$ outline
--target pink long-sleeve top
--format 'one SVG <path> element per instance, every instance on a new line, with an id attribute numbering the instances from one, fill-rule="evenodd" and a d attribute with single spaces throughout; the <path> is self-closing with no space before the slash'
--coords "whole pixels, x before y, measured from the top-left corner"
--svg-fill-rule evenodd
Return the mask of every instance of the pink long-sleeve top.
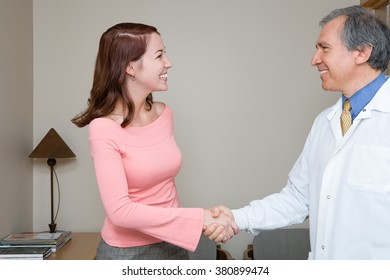
<path id="1" fill-rule="evenodd" d="M 179 208 L 179 201 L 174 179 L 181 166 L 181 153 L 176 144 L 173 134 L 173 115 L 170 107 L 166 106 L 157 120 L 145 126 L 139 127 L 128 126 L 123 128 L 113 120 L 106 118 L 96 118 L 89 124 L 89 143 L 99 190 L 106 214 L 104 224 L 101 231 L 102 237 L 109 245 L 119 247 L 129 247 L 145 245 L 165 241 L 192 251 L 196 249 L 202 231 L 204 216 L 204 210 L 200 208 Z"/>

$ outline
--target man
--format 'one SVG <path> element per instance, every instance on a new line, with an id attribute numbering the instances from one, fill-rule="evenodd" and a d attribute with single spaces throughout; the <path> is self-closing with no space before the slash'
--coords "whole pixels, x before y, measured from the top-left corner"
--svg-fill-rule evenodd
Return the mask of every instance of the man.
<path id="1" fill-rule="evenodd" d="M 306 218 L 310 216 L 310 239 L 312 251 L 309 255 L 309 259 L 390 259 L 390 91 L 390 83 L 383 73 L 387 67 L 390 55 L 390 32 L 387 26 L 381 22 L 370 12 L 359 6 L 355 6 L 333 11 L 320 22 L 322 29 L 316 44 L 316 51 L 311 62 L 319 71 L 323 89 L 343 93 L 335 105 L 323 111 L 316 119 L 306 141 L 303 151 L 289 174 L 287 185 L 280 192 L 252 202 L 243 208 L 231 211 L 223 206 L 215 207 L 215 216 L 222 212 L 231 216 L 242 230 L 254 235 L 265 231 L 303 222 Z M 210 227 L 203 233 L 211 239 L 218 235 Z"/>

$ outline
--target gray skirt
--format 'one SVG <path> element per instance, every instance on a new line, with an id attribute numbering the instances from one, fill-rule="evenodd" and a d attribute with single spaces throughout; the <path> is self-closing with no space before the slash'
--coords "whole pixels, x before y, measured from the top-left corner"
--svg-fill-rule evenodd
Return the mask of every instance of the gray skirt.
<path id="1" fill-rule="evenodd" d="M 162 242 L 148 245 L 132 247 L 116 247 L 108 245 L 102 238 L 97 248 L 96 260 L 101 260 L 189 260 L 189 252 L 184 249 L 166 242 Z"/>

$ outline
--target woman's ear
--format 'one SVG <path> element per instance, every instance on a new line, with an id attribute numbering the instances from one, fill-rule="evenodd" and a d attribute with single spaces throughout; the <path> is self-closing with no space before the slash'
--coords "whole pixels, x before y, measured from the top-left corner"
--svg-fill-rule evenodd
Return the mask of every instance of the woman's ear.
<path id="1" fill-rule="evenodd" d="M 356 58 L 356 63 L 359 64 L 363 64 L 367 62 L 371 55 L 372 51 L 372 46 L 365 46 L 360 50 L 359 49 L 358 54 Z"/>
<path id="2" fill-rule="evenodd" d="M 126 69 L 126 73 L 131 76 L 135 77 L 135 70 L 133 66 L 133 63 L 131 62 L 127 65 Z"/>

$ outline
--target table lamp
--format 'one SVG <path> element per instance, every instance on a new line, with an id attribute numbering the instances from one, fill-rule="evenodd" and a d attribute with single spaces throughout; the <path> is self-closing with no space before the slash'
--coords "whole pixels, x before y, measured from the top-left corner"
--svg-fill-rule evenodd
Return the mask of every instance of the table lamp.
<path id="1" fill-rule="evenodd" d="M 50 232 L 52 233 L 56 232 L 56 225 L 54 215 L 54 209 L 53 186 L 53 177 L 54 167 L 56 163 L 56 158 L 69 158 L 76 157 L 72 150 L 68 146 L 55 130 L 52 127 L 46 135 L 36 147 L 29 156 L 29 158 L 47 158 L 47 163 L 50 167 L 51 197 L 51 222 L 49 225 Z"/>

